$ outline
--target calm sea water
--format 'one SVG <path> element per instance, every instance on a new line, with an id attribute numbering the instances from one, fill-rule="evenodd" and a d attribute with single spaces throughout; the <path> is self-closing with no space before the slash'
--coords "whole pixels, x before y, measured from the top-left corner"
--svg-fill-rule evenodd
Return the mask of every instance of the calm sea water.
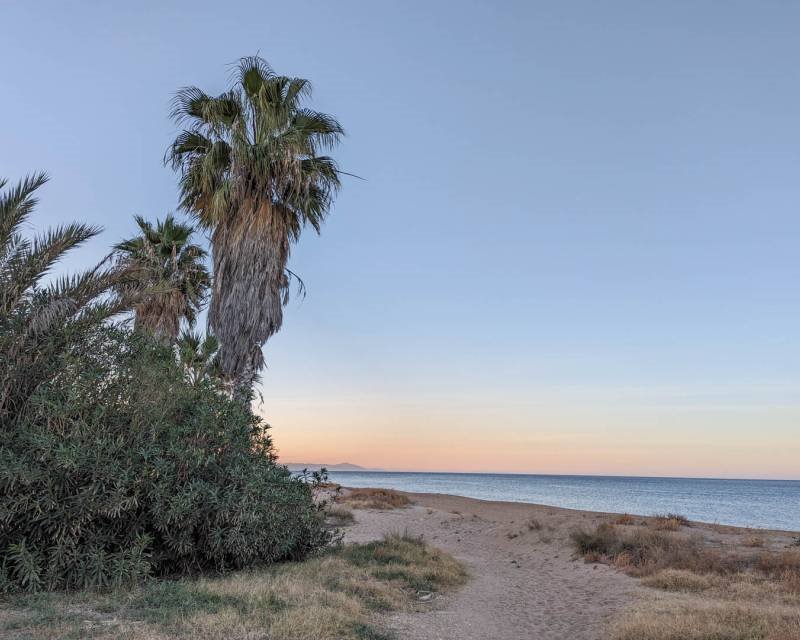
<path id="1" fill-rule="evenodd" d="M 532 503 L 585 510 L 649 515 L 668 512 L 680 513 L 694 520 L 731 525 L 800 531 L 800 481 L 617 477 L 601 476 L 559 476 L 541 475 L 338 471 L 329 473 L 331 480 L 345 486 L 391 488 L 413 492 L 440 493 L 492 500 Z"/>

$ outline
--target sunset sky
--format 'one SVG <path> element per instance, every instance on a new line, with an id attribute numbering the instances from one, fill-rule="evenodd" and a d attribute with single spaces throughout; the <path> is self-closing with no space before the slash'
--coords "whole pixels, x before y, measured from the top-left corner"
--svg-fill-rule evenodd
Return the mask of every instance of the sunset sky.
<path id="1" fill-rule="evenodd" d="M 353 2 L 261 2 L 199 3 L 189 13 L 169 3 L 13 3 L 2 8 L 3 99 L 0 103 L 0 175 L 14 180 L 37 169 L 48 170 L 53 180 L 42 191 L 36 228 L 75 219 L 103 225 L 107 231 L 64 265 L 72 270 L 93 264 L 134 228 L 133 214 L 160 218 L 177 207 L 176 177 L 160 161 L 176 130 L 168 118 L 170 96 L 181 85 L 195 84 L 212 93 L 225 89 L 231 61 L 259 52 L 281 73 L 309 77 L 315 85 L 314 107 L 336 115 L 349 133 L 336 155 L 344 169 L 364 179 L 348 178 L 320 238 L 308 232 L 294 250 L 291 265 L 309 287 L 307 297 L 289 303 L 283 331 L 268 343 L 259 411 L 269 420 L 283 461 L 348 462 L 387 469 L 800 478 L 800 4 L 782 2 Z"/>

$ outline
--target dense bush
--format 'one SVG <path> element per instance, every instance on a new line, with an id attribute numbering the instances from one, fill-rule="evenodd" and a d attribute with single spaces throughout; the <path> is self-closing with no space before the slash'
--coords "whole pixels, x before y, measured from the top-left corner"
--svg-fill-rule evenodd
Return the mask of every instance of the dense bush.
<path id="1" fill-rule="evenodd" d="M 100 326 L 82 336 L 82 341 L 50 364 L 52 370 L 16 415 L 4 418 L 0 430 L 0 578 L 2 589 L 49 589 L 111 586 L 144 576 L 191 572 L 202 569 L 221 570 L 303 556 L 328 540 L 309 487 L 276 464 L 266 425 L 240 404 L 225 397 L 204 381 L 189 385 L 170 351 L 126 331 Z"/>

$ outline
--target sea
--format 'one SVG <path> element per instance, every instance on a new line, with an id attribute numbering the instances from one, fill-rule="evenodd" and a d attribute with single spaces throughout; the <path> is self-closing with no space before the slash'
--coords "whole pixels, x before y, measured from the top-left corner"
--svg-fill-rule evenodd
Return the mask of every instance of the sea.
<path id="1" fill-rule="evenodd" d="M 493 501 L 506 501 L 538 504 L 582 510 L 643 515 L 678 513 L 692 520 L 745 527 L 800 531 L 800 481 L 782 480 L 751 480 L 559 475 L 527 475 L 517 474 L 330 471 L 329 479 L 346 487 L 365 487 L 388 488 L 411 492 L 448 494 Z"/>

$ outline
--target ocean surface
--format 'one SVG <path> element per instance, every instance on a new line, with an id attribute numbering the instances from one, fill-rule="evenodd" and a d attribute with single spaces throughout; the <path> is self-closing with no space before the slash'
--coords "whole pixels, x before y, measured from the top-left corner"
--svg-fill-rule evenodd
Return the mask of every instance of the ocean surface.
<path id="1" fill-rule="evenodd" d="M 648 515 L 670 512 L 683 514 L 692 520 L 749 527 L 800 531 L 800 481 L 620 477 L 450 473 L 333 471 L 328 474 L 331 481 L 350 487 L 370 487 L 391 488 L 405 491 L 450 494 L 487 500 L 532 503 L 583 510 Z"/>

